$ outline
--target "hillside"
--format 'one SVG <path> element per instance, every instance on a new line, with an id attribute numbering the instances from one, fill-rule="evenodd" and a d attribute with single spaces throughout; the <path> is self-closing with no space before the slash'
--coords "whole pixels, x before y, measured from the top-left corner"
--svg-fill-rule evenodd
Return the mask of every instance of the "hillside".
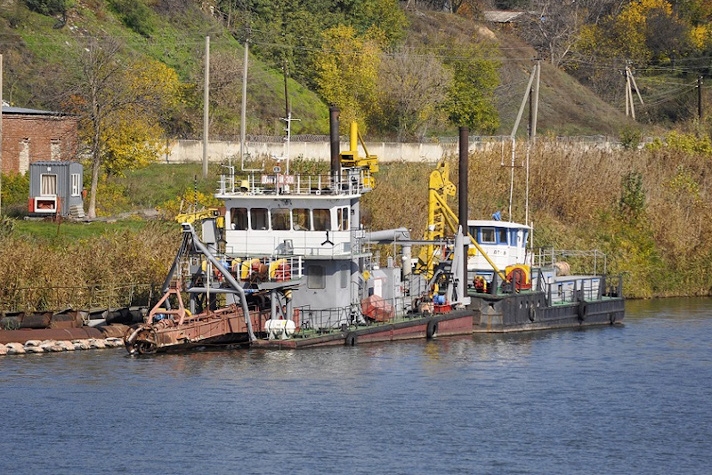
<path id="1" fill-rule="evenodd" d="M 501 124 L 499 133 L 505 135 L 510 134 L 520 108 L 537 53 L 532 47 L 524 43 L 505 28 L 499 28 L 493 24 L 477 23 L 458 16 L 446 13 L 414 11 L 409 13 L 410 20 L 409 41 L 415 44 L 427 45 L 436 42 L 450 42 L 457 38 L 463 39 L 475 37 L 494 39 L 498 45 L 501 64 L 500 73 L 501 83 L 496 92 L 497 103 Z M 623 128 L 635 124 L 625 114 L 606 103 L 563 71 L 542 61 L 538 121 L 538 133 L 556 135 L 618 135 Z M 527 108 L 518 132 L 526 133 Z"/>
<path id="2" fill-rule="evenodd" d="M 202 129 L 202 67 L 206 35 L 211 37 L 211 75 L 222 74 L 222 84 L 211 84 L 212 114 L 211 137 L 233 138 L 239 136 L 239 108 L 241 93 L 243 46 L 221 21 L 195 3 L 160 1 L 140 11 L 142 21 L 127 24 L 127 3 L 80 0 L 63 19 L 31 12 L 19 4 L 0 7 L 0 43 L 4 56 L 4 99 L 16 106 L 61 110 L 67 94 L 63 86 L 76 77 L 79 56 L 89 39 L 106 36 L 116 38 L 124 44 L 124 57 L 144 57 L 156 59 L 175 69 L 190 92 L 172 133 L 182 137 L 199 137 Z M 501 84 L 495 92 L 500 119 L 498 134 L 509 134 L 519 110 L 536 52 L 505 31 L 450 14 L 425 11 L 408 11 L 410 24 L 406 39 L 411 45 L 448 44 L 456 38 L 467 39 L 476 35 L 495 39 L 499 46 Z M 605 103 L 562 71 L 543 63 L 541 76 L 538 133 L 556 135 L 616 135 L 631 122 L 619 111 Z M 285 87 L 282 71 L 271 69 L 252 54 L 249 60 L 247 128 L 250 134 L 282 134 L 284 125 L 280 118 L 285 117 Z M 316 93 L 290 79 L 287 86 L 293 117 L 301 119 L 293 123 L 293 134 L 328 133 L 327 107 Z M 518 133 L 526 133 L 526 114 Z M 454 129 L 436 133 L 453 134 Z M 384 135 L 371 129 L 373 136 Z"/>

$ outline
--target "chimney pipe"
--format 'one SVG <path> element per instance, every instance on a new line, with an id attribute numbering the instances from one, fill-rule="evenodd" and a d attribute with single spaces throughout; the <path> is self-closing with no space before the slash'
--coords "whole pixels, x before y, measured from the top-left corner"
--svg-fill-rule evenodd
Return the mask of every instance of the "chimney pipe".
<path id="1" fill-rule="evenodd" d="M 468 208 L 467 204 L 468 192 L 469 152 L 469 131 L 467 127 L 459 127 L 459 175 L 458 198 L 458 216 L 459 222 L 462 228 L 462 232 L 465 237 L 469 231 L 467 223 L 468 219 Z M 463 268 L 465 271 L 465 279 L 467 279 L 467 258 L 469 239 L 464 239 Z"/>

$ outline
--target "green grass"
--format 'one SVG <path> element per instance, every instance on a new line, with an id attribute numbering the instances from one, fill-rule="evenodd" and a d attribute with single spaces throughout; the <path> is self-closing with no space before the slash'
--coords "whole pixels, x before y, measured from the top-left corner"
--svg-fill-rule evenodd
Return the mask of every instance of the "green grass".
<path id="1" fill-rule="evenodd" d="M 67 221 L 63 220 L 58 222 L 39 220 L 16 220 L 14 230 L 15 235 L 24 236 L 50 244 L 61 245 L 69 242 L 97 237 L 109 233 L 120 233 L 126 231 L 135 233 L 145 228 L 150 224 L 146 221 L 142 220 L 123 219 L 125 220 L 97 221 L 88 223 Z M 165 225 L 166 232 L 174 231 L 178 233 L 180 228 L 172 222 L 160 222 L 159 227 Z"/>
<path id="2" fill-rule="evenodd" d="M 126 177 L 112 179 L 115 183 L 125 187 L 125 193 L 128 198 L 132 208 L 154 208 L 181 195 L 187 190 L 197 187 L 198 191 L 212 195 L 217 190 L 221 166 L 214 164 L 209 165 L 208 179 L 202 179 L 202 163 L 178 164 L 169 164 L 155 163 L 145 168 L 128 173 Z"/>

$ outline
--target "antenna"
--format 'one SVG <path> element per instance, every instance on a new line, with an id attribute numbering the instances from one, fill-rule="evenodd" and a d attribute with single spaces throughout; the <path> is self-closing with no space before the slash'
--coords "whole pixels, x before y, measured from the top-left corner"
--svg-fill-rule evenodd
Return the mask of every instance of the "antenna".
<path id="1" fill-rule="evenodd" d="M 291 121 L 298 121 L 301 119 L 293 119 L 292 116 L 289 98 L 288 87 L 288 70 L 286 56 L 285 56 L 283 65 L 284 77 L 285 100 L 286 114 L 286 118 L 280 119 L 287 123 L 285 131 L 287 132 L 285 157 L 286 161 L 286 168 L 285 173 L 289 176 L 290 151 L 291 131 Z"/>
<path id="2" fill-rule="evenodd" d="M 262 169 L 245 169 L 244 162 L 245 158 L 246 120 L 246 109 L 247 87 L 248 65 L 248 59 L 250 28 L 248 27 L 245 41 L 243 65 L 243 75 L 241 113 L 241 132 L 240 149 L 241 171 L 254 172 L 262 171 Z M 231 162 L 230 160 L 230 167 L 232 170 Z"/>

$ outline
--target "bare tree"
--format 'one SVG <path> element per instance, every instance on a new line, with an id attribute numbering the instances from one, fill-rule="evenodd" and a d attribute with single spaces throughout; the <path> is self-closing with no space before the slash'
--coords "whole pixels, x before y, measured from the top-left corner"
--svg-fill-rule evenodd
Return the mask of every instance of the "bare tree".
<path id="1" fill-rule="evenodd" d="M 89 152 L 91 164 L 91 181 L 87 214 L 91 218 L 96 217 L 96 201 L 98 184 L 102 166 L 118 171 L 123 167 L 156 154 L 154 148 L 144 146 L 147 142 L 161 139 L 154 136 L 157 130 L 150 125 L 160 122 L 161 112 L 171 102 L 178 85 L 176 73 L 160 63 L 132 62 L 122 61 L 120 57 L 121 45 L 113 38 L 101 40 L 92 39 L 80 60 L 80 74 L 71 90 L 72 102 L 76 113 L 80 116 L 81 131 L 89 145 Z M 125 147 L 132 151 L 127 152 L 120 147 Z M 133 148 L 133 142 L 141 146 Z"/>
<path id="2" fill-rule="evenodd" d="M 217 136 L 235 134 L 235 119 L 241 106 L 242 94 L 243 63 L 242 54 L 235 52 L 223 52 L 219 51 L 211 55 L 210 68 L 210 94 L 211 120 L 210 124 L 211 132 Z M 194 82 L 198 87 L 199 95 L 203 97 L 204 82 L 200 76 L 203 72 L 202 67 L 194 76 Z"/>
<path id="3" fill-rule="evenodd" d="M 379 73 L 378 86 L 380 93 L 380 100 L 384 114 L 393 123 L 384 125 L 396 129 L 399 141 L 406 136 L 423 135 L 424 129 L 435 117 L 437 106 L 445 99 L 451 75 L 436 57 L 431 54 L 420 54 L 416 52 L 401 51 L 394 54 L 384 56 Z"/>
<path id="4" fill-rule="evenodd" d="M 83 78 L 86 82 L 78 88 L 85 101 L 84 119 L 88 124 L 91 132 L 90 143 L 91 171 L 91 181 L 87 214 L 90 219 L 96 217 L 96 195 L 101 165 L 101 152 L 102 144 L 101 140 L 104 122 L 113 109 L 118 106 L 117 99 L 112 99 L 113 91 L 118 88 L 117 77 L 121 70 L 121 64 L 115 59 L 121 47 L 117 41 L 111 39 L 106 41 L 101 45 L 96 41 L 92 40 L 82 57 L 81 62 Z"/>
<path id="5" fill-rule="evenodd" d="M 592 23 L 597 23 L 600 18 L 613 12 L 620 8 L 621 0 L 533 0 L 531 4 L 530 14 L 527 21 L 522 24 L 520 30 L 523 37 L 538 50 L 539 54 L 547 58 L 553 66 L 558 67 L 564 65 L 575 44 L 584 25 Z"/>

